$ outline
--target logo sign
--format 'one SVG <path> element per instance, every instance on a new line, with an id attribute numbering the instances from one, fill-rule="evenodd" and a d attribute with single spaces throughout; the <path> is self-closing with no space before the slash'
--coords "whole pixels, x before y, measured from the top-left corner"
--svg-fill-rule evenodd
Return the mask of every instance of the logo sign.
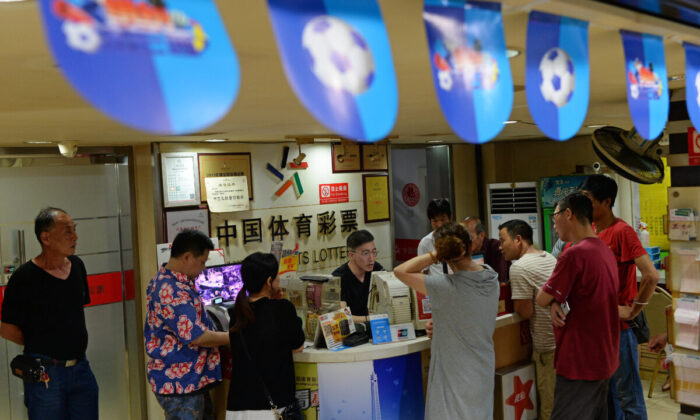
<path id="1" fill-rule="evenodd" d="M 686 104 L 688 113 L 691 121 L 695 127 L 700 127 L 700 46 L 684 42 L 686 65 Z"/>
<path id="2" fill-rule="evenodd" d="M 236 55 L 213 0 L 168 0 L 166 4 L 157 5 L 145 0 L 118 0 L 96 1 L 70 0 L 40 0 L 40 7 L 48 43 L 55 59 L 70 84 L 91 104 L 112 118 L 133 128 L 157 134 L 182 134 L 197 131 L 214 123 L 226 114 L 235 100 L 239 86 L 239 67 Z"/>
<path id="3" fill-rule="evenodd" d="M 501 130 L 511 111 L 513 100 L 513 87 L 510 66 L 507 58 L 500 3 L 486 2 L 447 2 L 440 0 L 426 0 L 423 14 L 429 46 L 430 59 L 435 87 L 442 111 L 455 133 L 470 143 L 483 143 L 495 137 Z"/>
<path id="4" fill-rule="evenodd" d="M 526 95 L 530 112 L 534 121 L 543 133 L 553 139 L 561 141 L 571 138 L 578 132 L 585 119 L 589 101 L 589 84 L 588 23 L 571 18 L 533 11 L 530 15 L 527 32 L 526 63 Z"/>
<path id="5" fill-rule="evenodd" d="M 289 82 L 297 96 L 313 116 L 330 129 L 344 137 L 371 142 L 385 138 L 393 128 L 398 110 L 398 93 L 389 41 L 377 0 L 268 0 L 272 22 L 283 65 Z"/>
<path id="6" fill-rule="evenodd" d="M 332 204 L 348 202 L 349 200 L 349 192 L 348 183 L 335 183 L 333 184 L 319 184 L 319 190 L 320 204 Z"/>
<path id="7" fill-rule="evenodd" d="M 621 34 L 625 55 L 628 103 L 634 126 L 642 137 L 649 140 L 657 138 L 662 132 L 667 122 L 669 110 L 669 99 L 663 40 L 658 36 L 621 30 Z"/>
<path id="8" fill-rule="evenodd" d="M 688 149 L 689 165 L 700 165 L 700 133 L 692 127 L 688 127 Z"/>
<path id="9" fill-rule="evenodd" d="M 402 190 L 402 198 L 405 204 L 409 207 L 414 207 L 419 203 L 420 199 L 420 190 L 416 184 L 412 183 L 407 183 Z"/>

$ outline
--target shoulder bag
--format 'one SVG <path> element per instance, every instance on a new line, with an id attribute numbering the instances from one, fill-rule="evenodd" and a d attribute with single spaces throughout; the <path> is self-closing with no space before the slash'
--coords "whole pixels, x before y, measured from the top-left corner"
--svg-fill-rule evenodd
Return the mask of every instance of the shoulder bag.
<path id="1" fill-rule="evenodd" d="M 227 411 L 226 420 L 246 419 L 275 420 L 299 420 L 303 418 L 299 416 L 299 410 L 297 402 L 295 398 L 289 407 L 278 408 L 272 398 L 260 372 L 258 370 L 257 375 L 262 386 L 263 391 L 270 406 L 270 411 L 249 410 L 245 411 Z M 249 352 L 241 331 L 238 334 L 244 353 L 248 362 L 253 366 L 255 366 Z"/>

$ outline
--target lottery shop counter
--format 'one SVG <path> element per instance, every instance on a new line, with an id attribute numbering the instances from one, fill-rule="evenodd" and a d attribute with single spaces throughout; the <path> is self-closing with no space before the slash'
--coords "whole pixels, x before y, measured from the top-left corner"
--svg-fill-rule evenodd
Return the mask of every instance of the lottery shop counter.
<path id="1" fill-rule="evenodd" d="M 424 399 L 427 382 L 431 340 L 425 336 L 413 340 L 376 345 L 369 343 L 339 351 L 331 351 L 324 349 L 305 348 L 303 352 L 294 354 L 297 397 L 303 407 L 306 420 L 394 418 L 410 420 L 424 418 Z M 531 350 L 527 323 L 516 314 L 506 314 L 497 318 L 494 342 L 497 369 L 530 359 Z"/>
<path id="2" fill-rule="evenodd" d="M 424 411 L 424 389 L 428 366 L 431 340 L 426 337 L 420 337 L 413 340 L 375 345 L 369 343 L 339 351 L 332 351 L 325 349 L 305 348 L 303 352 L 294 354 L 297 397 L 302 406 L 306 420 L 384 418 L 423 419 Z"/>

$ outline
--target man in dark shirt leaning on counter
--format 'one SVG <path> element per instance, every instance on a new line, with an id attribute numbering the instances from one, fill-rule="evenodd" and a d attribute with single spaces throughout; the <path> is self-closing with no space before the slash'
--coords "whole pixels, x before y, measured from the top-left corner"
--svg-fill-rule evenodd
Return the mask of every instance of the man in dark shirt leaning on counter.
<path id="1" fill-rule="evenodd" d="M 376 261 L 377 253 L 373 235 L 366 230 L 358 230 L 349 235 L 346 242 L 349 261 L 336 269 L 331 275 L 341 277 L 341 298 L 350 308 L 354 322 L 367 322 L 369 313 L 367 305 L 371 275 L 372 271 L 381 271 L 385 269 Z"/>

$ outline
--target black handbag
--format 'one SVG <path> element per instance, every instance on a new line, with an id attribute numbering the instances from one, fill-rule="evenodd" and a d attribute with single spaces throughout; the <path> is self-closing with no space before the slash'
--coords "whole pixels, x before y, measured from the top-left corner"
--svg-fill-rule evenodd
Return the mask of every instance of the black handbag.
<path id="1" fill-rule="evenodd" d="M 10 365 L 12 374 L 26 382 L 33 383 L 37 383 L 42 382 L 42 376 L 45 371 L 45 367 L 41 364 L 40 360 L 25 354 L 19 354 L 13 358 Z"/>
<path id="2" fill-rule="evenodd" d="M 279 420 L 303 420 L 303 416 L 298 402 L 295 397 L 291 404 L 280 409 L 274 402 L 271 395 L 259 371 L 257 373 L 266 398 L 270 406 L 270 408 L 275 418 Z M 238 334 L 246 357 L 251 365 L 255 365 L 249 353 L 247 346 L 243 337 L 242 331 L 239 331 Z"/>
<path id="3" fill-rule="evenodd" d="M 650 339 L 650 332 L 648 323 L 644 311 L 640 311 L 640 312 L 633 320 L 627 321 L 628 325 L 632 330 L 636 337 L 639 344 L 647 343 Z"/>

